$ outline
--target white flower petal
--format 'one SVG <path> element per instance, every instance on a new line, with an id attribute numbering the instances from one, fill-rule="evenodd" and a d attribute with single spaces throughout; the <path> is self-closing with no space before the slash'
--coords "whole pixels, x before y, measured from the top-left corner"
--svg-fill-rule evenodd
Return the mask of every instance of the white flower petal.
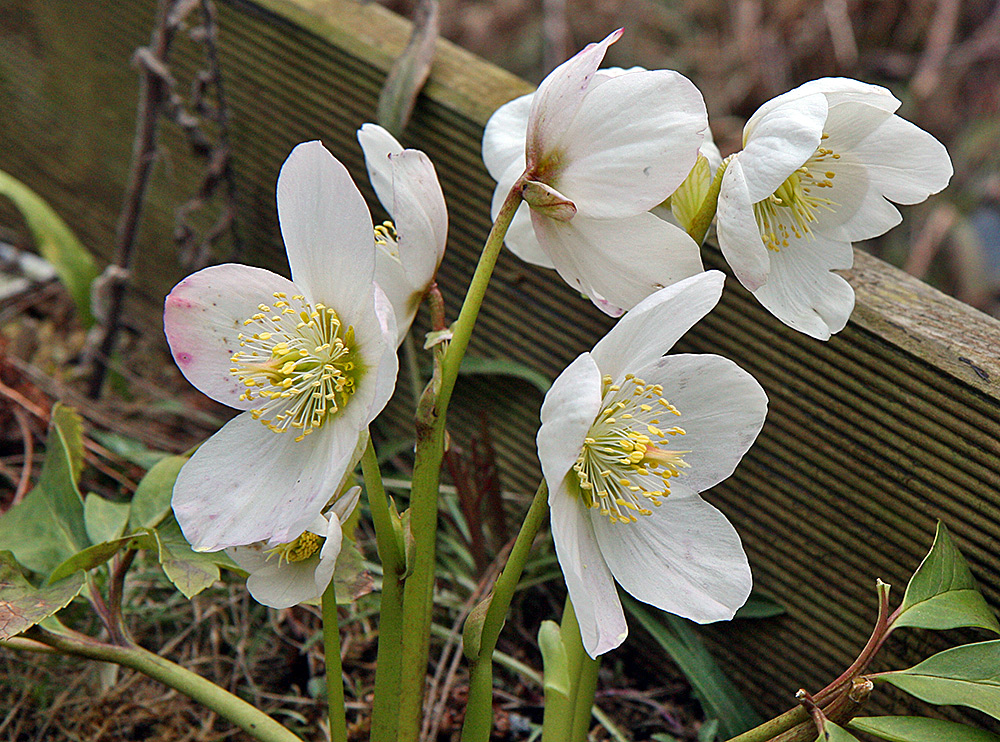
<path id="1" fill-rule="evenodd" d="M 621 218 L 647 211 L 661 202 L 679 186 L 694 165 L 708 125 L 706 108 L 701 94 L 689 79 L 673 71 L 657 70 L 622 74 L 588 90 L 571 125 L 563 135 L 558 169 L 549 184 L 572 200 L 580 214 L 597 218 Z"/>
<path id="2" fill-rule="evenodd" d="M 277 204 L 279 219 L 293 279 L 312 303 L 318 301 L 333 307 L 342 317 L 352 314 L 369 299 L 374 275 L 375 252 L 373 227 L 368 207 L 346 169 L 319 141 L 297 145 L 283 165 L 278 179 Z"/>
<path id="3" fill-rule="evenodd" d="M 742 165 L 751 203 L 755 203 L 768 197 L 799 167 L 815 152 L 821 141 L 828 110 L 826 99 L 821 93 L 800 98 L 792 104 L 775 107 L 755 121 L 753 127 L 748 123 L 744 130 L 745 148 L 739 155 Z"/>
<path id="4" fill-rule="evenodd" d="M 817 220 L 813 231 L 825 235 L 828 239 L 850 242 L 877 237 L 901 222 L 902 218 L 898 210 L 883 197 L 876 185 L 871 182 L 868 169 L 857 161 L 856 154 L 848 152 L 833 167 L 836 176 L 830 180 L 832 187 L 824 189 L 823 195 L 835 203 L 831 210 L 821 209 L 817 212 Z M 849 269 L 853 262 L 853 254 L 845 251 L 843 256 L 847 263 L 834 266 L 839 269 Z"/>
<path id="5" fill-rule="evenodd" d="M 946 149 L 936 138 L 907 121 L 894 115 L 855 146 L 853 152 L 856 157 L 867 166 L 871 180 L 886 198 L 900 204 L 915 204 L 946 187 L 953 173 L 952 163 Z"/>
<path id="6" fill-rule="evenodd" d="M 826 98 L 830 107 L 847 102 L 858 102 L 892 113 L 899 107 L 900 103 L 887 89 L 848 78 L 833 78 L 829 77 L 810 81 L 769 101 L 760 107 L 748 121 L 743 131 L 747 132 L 754 128 L 759 120 L 776 108 L 784 106 L 811 95 L 821 94 Z"/>
<path id="7" fill-rule="evenodd" d="M 272 563 L 261 569 L 251 573 L 247 580 L 247 589 L 258 603 L 277 609 L 287 608 L 304 602 L 317 600 L 323 593 L 317 591 L 316 575 L 321 559 L 315 555 L 303 561 L 278 564 L 276 558 Z"/>
<path id="8" fill-rule="evenodd" d="M 664 610 L 700 623 L 730 619 L 749 596 L 752 583 L 750 569 L 737 532 L 722 513 L 682 485 L 678 485 L 662 506 L 631 524 L 612 523 L 595 510 L 591 512 L 591 519 L 601 552 L 615 578 L 624 589 L 636 598 Z"/>
<path id="9" fill-rule="evenodd" d="M 595 346 L 591 354 L 602 375 L 609 375 L 616 381 L 622 378 L 626 371 L 644 367 L 660 358 L 699 320 L 715 307 L 721 296 L 725 278 L 721 271 L 708 271 L 688 278 L 651 295 L 626 314 Z"/>
<path id="10" fill-rule="evenodd" d="M 354 426 L 357 431 L 365 428 L 383 409 L 394 391 L 398 370 L 398 358 L 396 352 L 399 335 L 394 311 L 391 302 L 379 286 L 371 284 L 373 311 L 357 316 L 354 321 L 356 344 L 365 366 L 365 375 L 337 421 L 339 425 Z M 376 374 L 375 378 L 371 378 L 372 373 Z"/>
<path id="11" fill-rule="evenodd" d="M 717 207 L 717 232 L 719 245 L 726 260 L 741 283 L 751 291 L 764 284 L 770 269 L 769 251 L 763 243 L 755 216 L 740 156 L 732 159 L 723 175 Z"/>
<path id="12" fill-rule="evenodd" d="M 529 114 L 534 96 L 533 93 L 513 99 L 496 110 L 487 122 L 484 132 L 482 150 L 483 159 L 489 173 L 497 181 L 516 163 L 520 165 L 518 175 L 525 170 L 525 149 Z"/>
<path id="13" fill-rule="evenodd" d="M 394 215 L 393 192 L 392 184 L 393 178 L 390 156 L 403 152 L 403 147 L 387 130 L 376 124 L 366 123 L 357 131 L 357 137 L 362 148 L 370 180 L 377 197 L 385 210 L 389 213 L 391 219 Z"/>
<path id="14" fill-rule="evenodd" d="M 763 425 L 767 410 L 767 397 L 761 386 L 752 376 L 730 360 L 711 354 L 678 354 L 666 356 L 633 372 L 649 384 L 663 384 L 663 396 L 680 412 L 679 416 L 665 415 L 662 427 L 678 425 L 686 434 L 668 437 L 665 446 L 669 449 L 689 451 L 682 458 L 691 467 L 683 470 L 681 478 L 671 480 L 699 492 L 712 487 L 730 476 L 743 456 L 756 439 Z"/>
<path id="15" fill-rule="evenodd" d="M 342 493 L 334 503 L 331 510 L 341 522 L 345 521 L 353 512 L 359 502 L 361 490 L 361 486 L 354 486 Z"/>
<path id="16" fill-rule="evenodd" d="M 592 659 L 617 647 L 626 639 L 628 629 L 612 575 L 600 553 L 590 521 L 579 498 L 571 495 L 563 488 L 550 490 L 549 498 L 551 530 L 557 555 L 578 622 L 584 647 Z"/>
<path id="17" fill-rule="evenodd" d="M 531 222 L 531 214 L 529 205 L 523 202 L 519 206 L 505 236 L 504 242 L 508 249 L 521 259 L 532 264 L 551 269 L 555 267 L 540 245 Z M 515 164 L 501 177 L 494 192 L 491 209 L 491 218 L 495 220 L 511 188 L 523 172 L 523 168 Z"/>
<path id="18" fill-rule="evenodd" d="M 532 222 L 539 242 L 565 281 L 592 299 L 606 313 L 615 314 L 597 302 L 602 298 L 614 308 L 627 310 L 657 290 L 703 271 L 699 247 L 683 230 L 646 212 L 624 219 L 591 219 L 578 215 L 568 222 L 559 222 L 532 212 Z"/>
<path id="19" fill-rule="evenodd" d="M 173 492 L 172 507 L 186 538 L 196 550 L 211 551 L 261 541 L 285 543 L 294 539 L 311 523 L 320 509 L 335 493 L 349 465 L 359 434 L 358 429 L 346 429 L 333 419 L 300 442 L 294 442 L 294 433 L 276 434 L 244 411 L 201 445 L 179 474 Z"/>
<path id="20" fill-rule="evenodd" d="M 232 366 L 231 358 L 240 348 L 238 335 L 244 330 L 244 322 L 257 312 L 259 303 L 273 301 L 273 292 L 284 292 L 292 296 L 300 291 L 290 280 L 266 270 L 237 264 L 224 264 L 203 269 L 189 276 L 176 285 L 165 300 L 164 327 L 174 360 L 189 382 L 212 399 L 238 409 L 248 409 L 255 406 L 257 402 L 239 399 L 247 389 L 229 370 Z"/>
<path id="21" fill-rule="evenodd" d="M 623 29 L 619 29 L 598 43 L 591 44 L 551 72 L 540 84 L 533 97 L 528 120 L 526 153 L 528 165 L 533 167 L 542 164 L 544 158 L 557 150 L 567 129 L 575 116 L 588 89 L 590 82 L 603 59 L 608 47 L 620 38 Z"/>
<path id="22" fill-rule="evenodd" d="M 830 106 L 824 131 L 829 137 L 822 145 L 840 154 L 849 153 L 857 143 L 867 137 L 887 120 L 892 117 L 892 113 L 881 108 L 854 101 L 849 101 Z"/>
<path id="23" fill-rule="evenodd" d="M 336 563 L 342 548 L 343 538 L 342 522 L 336 514 L 331 514 L 329 525 L 325 541 L 319 554 L 319 562 L 316 566 L 313 576 L 314 582 L 314 588 L 318 597 L 321 597 L 333 578 L 335 571 Z"/>
<path id="24" fill-rule="evenodd" d="M 376 282 L 390 302 L 397 324 L 397 346 L 406 335 L 415 317 L 425 290 L 415 288 L 410 282 L 409 277 L 399 258 L 381 245 L 378 245 L 376 255 Z"/>
<path id="25" fill-rule="evenodd" d="M 601 400 L 601 372 L 589 353 L 582 353 L 557 378 L 546 394 L 541 409 L 541 426 L 536 436 L 540 465 L 551 490 L 556 489 L 577 459 L 582 449 L 584 439 L 600 410 Z"/>
<path id="26" fill-rule="evenodd" d="M 799 331 L 824 341 L 845 327 L 854 305 L 854 291 L 848 282 L 837 274 L 830 272 L 830 268 L 844 266 L 844 255 L 852 249 L 849 243 L 831 240 L 822 235 L 790 240 L 790 245 L 771 255 L 771 271 L 765 284 L 753 292 L 758 301 L 782 322 Z"/>
<path id="27" fill-rule="evenodd" d="M 434 277 L 444 253 L 447 239 L 448 219 L 444 197 L 433 165 L 425 153 L 417 150 L 406 150 L 391 157 L 394 201 L 393 216 L 398 236 L 398 247 L 400 260 L 407 272 L 411 285 L 416 289 L 426 289 Z"/>

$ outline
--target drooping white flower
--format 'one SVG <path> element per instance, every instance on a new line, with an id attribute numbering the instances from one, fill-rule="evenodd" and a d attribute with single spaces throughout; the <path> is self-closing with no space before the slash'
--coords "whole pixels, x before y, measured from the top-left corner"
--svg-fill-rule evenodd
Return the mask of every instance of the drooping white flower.
<path id="1" fill-rule="evenodd" d="M 210 551 L 262 541 L 285 544 L 303 532 L 336 492 L 353 462 L 360 437 L 391 396 L 397 372 L 395 318 L 389 302 L 374 283 L 375 257 L 374 234 L 369 209 L 345 168 L 318 141 L 297 145 L 283 165 L 276 186 L 278 213 L 293 281 L 263 269 L 234 264 L 214 266 L 195 273 L 177 284 L 165 300 L 164 326 L 173 357 L 188 380 L 210 398 L 244 411 L 203 444 L 181 471 L 173 491 L 173 509 L 188 541 L 197 549 Z"/>
<path id="2" fill-rule="evenodd" d="M 414 318 L 420 302 L 434 278 L 443 256 L 447 241 L 448 219 L 444 197 L 433 165 L 427 155 L 418 150 L 404 149 L 390 133 L 380 126 L 368 123 L 361 127 L 357 135 L 363 151 L 371 183 L 382 205 L 394 221 L 376 227 L 376 256 L 375 281 L 391 301 L 396 315 L 399 343 L 404 338 Z"/>
<path id="3" fill-rule="evenodd" d="M 320 599 L 333 577 L 343 538 L 342 524 L 351 514 L 359 501 L 360 487 L 352 487 L 338 498 L 327 513 L 318 515 L 298 537 L 287 543 L 272 545 L 262 541 L 248 545 L 227 548 L 226 552 L 238 565 L 248 572 L 247 587 L 252 596 L 260 603 L 277 609 L 286 608 L 305 602 L 316 602 Z"/>
<path id="4" fill-rule="evenodd" d="M 713 355 L 662 355 L 718 302 L 725 278 L 719 271 L 708 271 L 659 291 L 638 304 L 588 353 L 581 354 L 554 382 L 543 403 L 536 445 L 548 489 L 553 539 L 587 652 L 593 657 L 617 647 L 628 633 L 615 582 L 639 600 L 700 623 L 731 618 L 750 593 L 751 574 L 738 534 L 722 513 L 697 494 L 728 477 L 759 433 L 766 413 L 767 397 L 755 379 L 729 360 Z"/>
<path id="5" fill-rule="evenodd" d="M 844 78 L 826 78 L 809 82 L 764 104 L 744 127 L 744 149 L 731 160 L 724 175 L 718 205 L 718 236 L 722 251 L 738 278 L 773 315 L 789 326 L 823 341 L 844 328 L 854 306 L 854 290 L 842 277 L 830 271 L 850 268 L 854 262 L 851 243 L 881 235 L 902 221 L 894 204 L 915 204 L 946 187 L 953 171 L 946 148 L 931 135 L 894 114 L 901 103 L 886 89 Z"/>
<path id="6" fill-rule="evenodd" d="M 557 270 L 562 277 L 607 313 L 616 316 L 658 289 L 703 270 L 698 247 L 682 230 L 648 213 L 679 186 L 695 163 L 708 119 L 701 92 L 681 74 L 665 70 L 597 70 L 608 47 L 620 37 L 620 30 L 585 49 L 546 76 L 534 94 L 516 99 L 498 109 L 487 124 L 483 144 L 484 163 L 498 184 L 493 201 L 494 219 L 511 187 L 523 176 L 525 202 L 518 210 L 504 240 L 509 248 L 525 261 Z"/>

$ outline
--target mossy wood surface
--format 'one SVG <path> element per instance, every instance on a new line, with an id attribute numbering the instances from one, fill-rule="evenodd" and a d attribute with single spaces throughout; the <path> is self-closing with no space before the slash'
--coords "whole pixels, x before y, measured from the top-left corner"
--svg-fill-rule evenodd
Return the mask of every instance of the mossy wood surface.
<path id="1" fill-rule="evenodd" d="M 863 645 L 874 618 L 876 576 L 892 584 L 897 599 L 933 537 L 935 518 L 945 520 L 993 606 L 1000 603 L 1000 324 L 860 252 L 849 278 L 858 292 L 857 308 L 848 329 L 824 344 L 783 328 L 730 278 L 721 306 L 681 341 L 680 351 L 713 352 L 732 358 L 757 377 L 771 398 L 765 432 L 732 478 L 708 495 L 731 517 L 746 543 L 757 586 L 788 606 L 786 617 L 760 622 L 737 622 L 708 631 L 729 669 L 765 711 L 783 711 L 799 686 L 815 691 L 841 672 Z M 74 0 L 4 1 L 0 6 L 0 165 L 43 194 L 102 258 L 108 258 L 131 147 L 138 75 L 128 62 L 137 46 L 148 42 L 153 1 L 92 0 L 84 7 Z M 350 168 L 373 205 L 354 131 L 373 117 L 379 88 L 395 55 L 405 46 L 409 26 L 380 7 L 341 0 L 218 0 L 221 56 L 229 100 L 245 262 L 285 269 L 274 208 L 274 186 L 279 166 L 295 142 L 319 137 Z M 487 207 L 494 186 L 478 157 L 482 126 L 496 106 L 531 89 L 526 83 L 443 41 L 403 143 L 425 149 L 438 167 L 451 217 L 449 250 L 438 280 L 453 318 L 489 225 Z M 590 347 L 612 324 L 552 274 L 502 255 L 470 350 L 475 355 L 514 359 L 554 378 L 578 353 Z M 167 289 L 183 275 L 171 237 L 173 210 L 196 193 L 201 168 L 172 124 L 163 124 L 163 147 L 143 225 L 130 322 L 143 332 L 161 333 L 158 308 Z M 541 395 L 522 381 L 484 377 L 461 383 L 451 432 L 460 446 L 485 418 L 499 452 L 499 465 L 507 490 L 533 492 L 539 471 L 532 443 Z M 931 635 L 902 630 L 889 646 L 894 666 L 916 663 L 940 645 Z M 181 34 L 172 63 L 182 93 L 204 62 L 201 46 Z M 386 435 L 397 437 L 407 430 L 405 390 L 382 424 Z M 706 262 L 724 268 L 717 252 Z"/>

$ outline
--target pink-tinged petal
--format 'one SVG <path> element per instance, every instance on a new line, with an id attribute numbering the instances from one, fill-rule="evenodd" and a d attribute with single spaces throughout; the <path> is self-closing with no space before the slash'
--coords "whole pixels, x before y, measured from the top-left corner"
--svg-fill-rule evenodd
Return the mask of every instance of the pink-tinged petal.
<path id="1" fill-rule="evenodd" d="M 587 93 L 591 81 L 606 53 L 608 47 L 620 38 L 623 31 L 619 29 L 598 43 L 591 44 L 551 72 L 541 83 L 533 97 L 528 119 L 526 153 L 528 167 L 545 167 L 545 159 L 555 153 Z"/>
<path id="2" fill-rule="evenodd" d="M 911 204 L 918 203 L 947 186 L 953 173 L 952 163 L 946 149 L 936 138 L 909 122 L 894 115 L 854 147 L 853 155 L 868 168 L 870 177 L 873 183 L 887 199 L 900 204 Z"/>
<path id="3" fill-rule="evenodd" d="M 483 160 L 492 178 L 498 182 L 507 170 L 518 164 L 519 175 L 525 168 L 525 154 L 528 120 L 534 94 L 528 94 L 514 99 L 498 108 L 490 118 L 484 130 L 482 149 Z"/>
<path id="4" fill-rule="evenodd" d="M 237 264 L 224 264 L 203 269 L 189 276 L 176 285 L 165 300 L 164 327 L 174 360 L 187 379 L 197 388 L 212 399 L 238 409 L 248 409 L 255 406 L 256 402 L 239 399 L 246 389 L 229 370 L 232 366 L 231 358 L 240 348 L 239 334 L 245 329 L 243 322 L 258 312 L 258 304 L 274 302 L 274 292 L 283 292 L 292 296 L 300 290 L 288 279 L 266 270 Z"/>
<path id="5" fill-rule="evenodd" d="M 776 107 L 757 119 L 752 128 L 749 123 L 744 130 L 745 149 L 739 155 L 751 203 L 756 203 L 773 194 L 782 183 L 814 153 L 820 144 L 828 111 L 826 99 L 821 93 L 800 98 L 789 104 Z"/>
<path id="6" fill-rule="evenodd" d="M 609 375 L 617 382 L 625 373 L 653 363 L 662 356 L 697 322 L 716 306 L 721 296 L 725 278 L 723 273 L 714 270 L 698 274 L 654 293 L 633 308 L 597 343 L 591 353 L 602 375 Z"/>
<path id="7" fill-rule="evenodd" d="M 560 146 L 560 164 L 549 183 L 575 203 L 580 214 L 596 218 L 623 218 L 647 211 L 667 198 L 683 181 L 694 165 L 708 125 L 707 114 L 701 93 L 688 79 L 676 72 L 658 70 L 622 74 L 588 91 Z"/>
<path id="8" fill-rule="evenodd" d="M 433 279 L 445 251 L 448 228 L 448 216 L 444 197 L 433 165 L 427 155 L 417 150 L 405 150 L 390 157 L 392 166 L 394 203 L 392 214 L 398 234 L 398 247 L 400 259 L 414 287 L 425 289 Z"/>
<path id="9" fill-rule="evenodd" d="M 383 208 L 393 217 L 393 169 L 389 157 L 403 152 L 403 147 L 387 130 L 376 124 L 366 123 L 357 131 L 357 138 L 364 154 L 365 162 L 371 184 Z"/>
<path id="10" fill-rule="evenodd" d="M 899 107 L 900 103 L 887 89 L 848 78 L 822 78 L 808 82 L 769 101 L 760 107 L 748 121 L 743 131 L 747 132 L 754 128 L 758 121 L 776 108 L 787 105 L 805 97 L 820 94 L 826 98 L 830 107 L 846 103 L 860 103 L 892 113 Z"/>
<path id="11" fill-rule="evenodd" d="M 831 240 L 822 235 L 791 240 L 788 247 L 772 254 L 770 274 L 766 283 L 754 292 L 755 298 L 777 318 L 792 328 L 823 341 L 844 328 L 854 307 L 854 292 L 848 281 L 829 270 L 833 267 L 842 267 L 847 262 L 844 256 L 853 250 L 849 243 Z"/>
<path id="12" fill-rule="evenodd" d="M 277 204 L 279 219 L 293 279 L 310 301 L 323 303 L 334 308 L 341 316 L 348 315 L 368 299 L 374 275 L 375 250 L 373 226 L 367 205 L 346 169 L 319 141 L 297 145 L 283 165 L 278 179 Z"/>
<path id="13" fill-rule="evenodd" d="M 545 396 L 541 410 L 541 424 L 536 439 L 539 458 L 544 476 L 551 490 L 556 489 L 579 457 L 585 438 L 601 407 L 601 372 L 589 354 L 583 353 L 561 373 Z"/>
<path id="14" fill-rule="evenodd" d="M 588 654 L 594 658 L 619 646 L 626 638 L 628 629 L 612 575 L 600 553 L 586 509 L 578 497 L 562 488 L 550 491 L 549 497 L 551 529 L 556 552 L 579 625 L 583 645 Z"/>
<path id="15" fill-rule="evenodd" d="M 202 445 L 182 469 L 174 487 L 172 505 L 178 521 L 187 539 L 196 550 L 211 551 L 261 541 L 285 544 L 301 534 L 328 500 L 334 495 L 350 463 L 359 435 L 358 429 L 346 429 L 336 417 L 301 441 L 295 442 L 294 433 L 276 434 L 246 412 L 236 417 Z"/>
<path id="16" fill-rule="evenodd" d="M 663 417 L 661 428 L 677 426 L 686 432 L 682 435 L 669 436 L 662 445 L 668 449 L 688 451 L 682 456 L 690 468 L 683 469 L 681 478 L 671 480 L 699 492 L 712 487 L 730 476 L 743 456 L 757 438 L 765 419 L 768 401 L 764 390 L 752 376 L 730 360 L 714 355 L 677 354 L 665 357 L 635 370 L 635 374 L 650 384 L 663 384 L 663 395 L 681 414 L 677 416 L 668 414 Z"/>
<path id="17" fill-rule="evenodd" d="M 568 222 L 559 222 L 532 212 L 532 222 L 539 242 L 565 281 L 592 299 L 603 310 L 611 314 L 598 301 L 603 300 L 614 308 L 626 311 L 657 290 L 703 271 L 699 247 L 684 231 L 646 212 L 624 219 L 590 219 L 579 214 Z"/>
<path id="18" fill-rule="evenodd" d="M 770 269 L 769 252 L 762 240 L 754 212 L 741 161 L 741 156 L 737 156 L 731 160 L 723 176 L 717 207 L 717 230 L 718 240 L 722 253 L 738 279 L 749 290 L 754 290 L 765 283 Z"/>
<path id="19" fill-rule="evenodd" d="M 635 598 L 658 608 L 700 623 L 730 619 L 749 596 L 752 580 L 749 565 L 738 534 L 724 515 L 682 484 L 678 484 L 662 506 L 631 524 L 612 523 L 596 511 L 591 511 L 592 524 L 603 557 L 618 583 Z"/>

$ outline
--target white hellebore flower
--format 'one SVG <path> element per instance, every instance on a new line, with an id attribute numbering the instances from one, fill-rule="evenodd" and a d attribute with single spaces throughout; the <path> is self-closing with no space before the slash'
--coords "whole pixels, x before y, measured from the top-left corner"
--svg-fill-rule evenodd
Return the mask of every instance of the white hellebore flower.
<path id="1" fill-rule="evenodd" d="M 679 73 L 665 70 L 631 70 L 597 71 L 608 47 L 622 35 L 619 31 L 588 47 L 547 75 L 534 94 L 510 101 L 493 114 L 484 133 L 483 158 L 489 172 L 498 183 L 493 202 L 494 220 L 510 189 L 520 180 L 524 199 L 504 239 L 510 250 L 528 262 L 557 270 L 564 280 L 614 317 L 657 290 L 703 270 L 698 246 L 684 231 L 648 213 L 679 187 L 695 164 L 708 122 L 703 97 L 693 84 Z"/>
<path id="2" fill-rule="evenodd" d="M 758 435 L 766 415 L 767 397 L 753 377 L 725 358 L 713 355 L 664 355 L 682 334 L 716 305 L 723 289 L 724 274 L 711 270 L 659 291 L 637 305 L 588 353 L 583 353 L 558 377 L 544 399 L 537 441 L 540 462 L 548 488 L 553 539 L 587 652 L 592 658 L 619 646 L 628 633 L 615 582 L 638 600 L 701 623 L 731 618 L 749 595 L 752 576 L 738 535 L 724 515 L 697 494 L 727 478 Z"/>
<path id="3" fill-rule="evenodd" d="M 387 222 L 376 227 L 376 257 L 375 280 L 391 302 L 396 315 L 399 343 L 405 337 L 423 297 L 434 278 L 445 251 L 448 226 L 448 218 L 444 197 L 433 165 L 425 153 L 418 150 L 404 149 L 390 133 L 380 126 L 368 123 L 362 126 L 357 135 L 363 151 L 371 183 L 379 200 L 394 222 Z"/>
<path id="4" fill-rule="evenodd" d="M 183 279 L 166 298 L 164 324 L 173 357 L 188 380 L 210 398 L 244 411 L 203 444 L 182 469 L 174 487 L 172 505 L 184 534 L 195 549 L 209 551 L 261 541 L 284 544 L 303 532 L 336 492 L 351 465 L 361 435 L 391 397 L 397 372 L 395 319 L 389 302 L 374 283 L 375 259 L 374 233 L 369 210 L 347 171 L 318 141 L 297 145 L 281 168 L 277 188 L 278 214 L 293 281 L 263 269 L 235 264 L 212 266 Z"/>
<path id="5" fill-rule="evenodd" d="M 775 316 L 789 326 L 822 341 L 844 328 L 854 306 L 854 293 L 847 281 L 830 270 L 849 269 L 853 263 L 852 242 L 880 236 L 902 220 L 894 204 L 915 204 L 946 187 L 953 171 L 947 151 L 933 136 L 893 114 L 901 104 L 887 89 L 844 78 L 826 78 L 809 82 L 764 104 L 744 127 L 744 149 L 732 158 L 723 177 L 718 206 L 718 237 L 723 254 L 742 284 Z"/>
<path id="6" fill-rule="evenodd" d="M 260 603 L 277 609 L 286 608 L 305 602 L 316 602 L 320 599 L 333 578 L 343 539 L 342 524 L 352 513 L 359 500 L 360 487 L 353 487 L 337 499 L 328 513 L 317 516 L 301 535 L 288 543 L 271 546 L 262 541 L 250 545 L 227 548 L 226 552 L 238 565 L 248 572 L 247 587 L 252 596 Z"/>

